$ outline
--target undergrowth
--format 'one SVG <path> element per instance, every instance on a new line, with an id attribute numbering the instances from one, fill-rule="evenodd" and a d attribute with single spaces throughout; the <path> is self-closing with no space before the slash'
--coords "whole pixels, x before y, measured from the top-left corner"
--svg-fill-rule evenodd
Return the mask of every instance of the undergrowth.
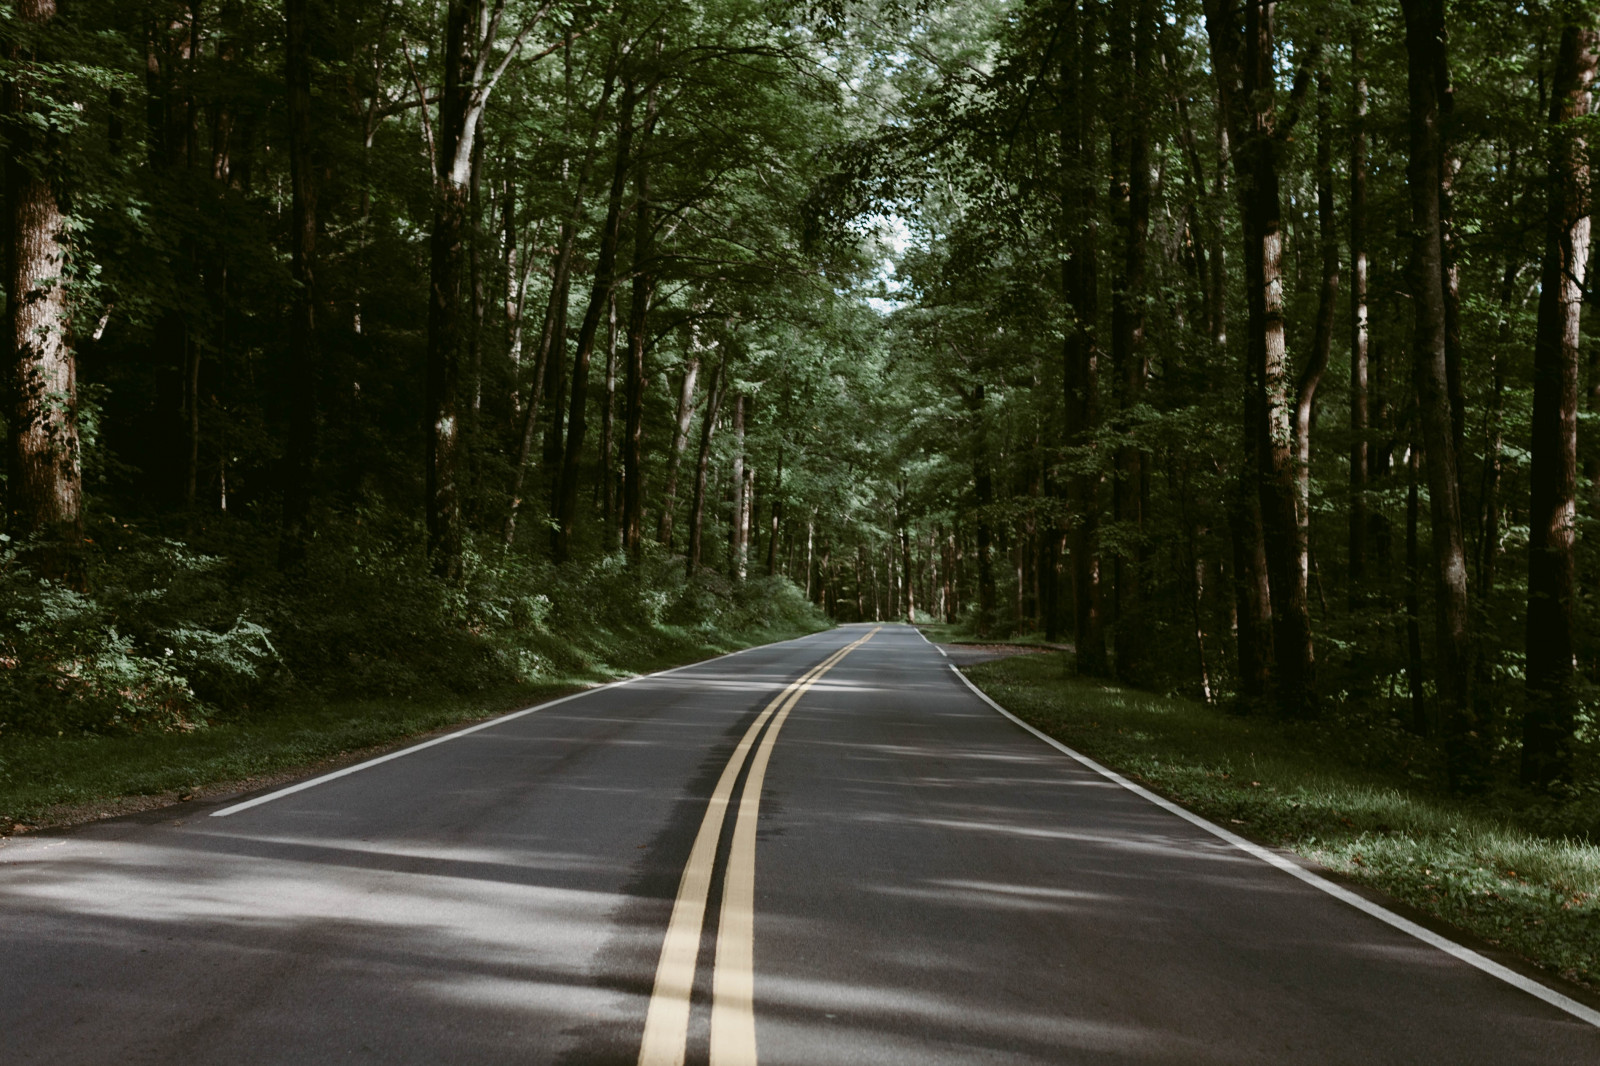
<path id="1" fill-rule="evenodd" d="M 568 689 L 824 628 L 828 623 L 786 579 L 754 578 L 738 583 L 711 571 L 686 581 L 680 558 L 651 550 L 633 567 L 616 554 L 558 566 L 491 544 L 469 551 L 460 582 L 428 577 L 415 529 L 360 520 L 324 524 L 302 572 L 286 577 L 269 565 L 276 545 L 254 525 L 215 520 L 181 539 L 106 519 L 95 528 L 85 590 L 35 579 L 12 550 L 0 552 L 0 823 L 32 818 L 53 805 L 186 788 L 286 768 L 504 709 Z"/>
<path id="2" fill-rule="evenodd" d="M 1157 695 L 1067 675 L 1065 655 L 1018 656 L 970 668 L 970 677 L 996 701 L 1045 732 L 1218 822 L 1271 845 L 1285 847 L 1589 987 L 1600 987 L 1600 817 L 1600 793 L 1582 792 L 1558 802 L 1506 789 L 1473 799 L 1450 795 L 1410 769 L 1404 749 L 1385 756 L 1383 738 L 1365 749 L 1330 740 L 1325 728 L 1229 714 L 1194 701 Z"/>

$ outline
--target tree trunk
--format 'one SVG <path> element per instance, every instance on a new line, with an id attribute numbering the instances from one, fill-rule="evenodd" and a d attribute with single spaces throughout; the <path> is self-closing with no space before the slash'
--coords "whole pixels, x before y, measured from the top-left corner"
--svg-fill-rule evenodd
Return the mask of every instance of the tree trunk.
<path id="1" fill-rule="evenodd" d="M 618 498 L 614 453 L 615 405 L 617 382 L 617 356 L 618 336 L 617 295 L 614 287 L 607 302 L 607 326 L 605 387 L 602 411 L 602 436 L 600 449 L 602 512 L 606 550 L 614 550 L 618 542 L 617 510 Z"/>
<path id="2" fill-rule="evenodd" d="M 517 456 L 514 463 L 508 509 L 504 530 L 504 543 L 509 548 L 514 543 L 517 517 L 522 503 L 526 472 L 536 439 L 541 399 L 548 391 L 546 383 L 552 369 L 559 370 L 564 353 L 571 266 L 589 178 L 591 174 L 600 130 L 615 85 L 615 63 L 615 59 L 607 68 L 601 94 L 592 117 L 584 156 L 579 168 L 569 214 L 560 227 L 557 249 L 552 262 L 551 290 L 531 379 L 533 393 L 524 412 Z M 552 420 L 558 422 L 560 398 L 556 397 L 551 405 L 557 409 Z M 567 59 L 568 78 L 571 74 L 570 52 Z"/>
<path id="3" fill-rule="evenodd" d="M 1365 35 L 1364 10 L 1358 4 L 1351 45 L 1352 85 L 1348 209 L 1351 270 L 1350 327 L 1350 367 L 1349 550 L 1348 574 L 1350 604 L 1354 606 L 1363 602 L 1366 582 L 1367 540 L 1369 522 L 1367 502 L 1368 452 L 1368 355 L 1370 328 L 1368 301 L 1367 195 L 1367 118 L 1369 106 L 1363 47 Z"/>
<path id="4" fill-rule="evenodd" d="M 658 519 L 657 541 L 671 549 L 673 544 L 674 518 L 679 475 L 683 455 L 687 445 L 694 409 L 694 394 L 700 363 L 696 332 L 691 332 L 690 346 L 678 396 L 674 437 L 669 455 L 661 512 Z"/>
<path id="5" fill-rule="evenodd" d="M 464 251 L 463 244 L 470 199 L 469 181 L 473 126 L 469 120 L 470 60 L 467 36 L 472 6 L 469 0 L 449 0 L 446 16 L 446 40 L 442 55 L 445 77 L 435 130 L 436 164 L 433 223 L 430 244 L 430 284 L 427 349 L 427 404 L 429 419 L 426 496 L 427 500 L 428 556 L 434 574 L 452 580 L 459 577 L 463 544 L 458 480 L 462 439 L 459 412 L 460 313 Z"/>
<path id="6" fill-rule="evenodd" d="M 643 442 L 643 417 L 646 382 L 645 359 L 647 320 L 654 293 L 657 275 L 654 250 L 655 228 L 648 153 L 642 153 L 635 174 L 635 244 L 633 254 L 630 310 L 627 331 L 628 358 L 626 362 L 623 448 L 623 473 L 622 540 L 629 557 L 637 560 L 642 549 L 644 521 Z M 647 138 L 653 129 L 657 113 L 656 89 L 652 87 L 647 97 L 644 133 Z"/>
<path id="7" fill-rule="evenodd" d="M 712 378 L 703 415 L 695 482 L 690 517 L 690 526 L 686 565 L 688 576 L 692 579 L 699 568 L 702 548 L 705 505 L 711 445 L 723 396 L 729 357 L 725 352 Z M 808 561 L 810 546 L 808 537 Z"/>
<path id="8" fill-rule="evenodd" d="M 479 431 L 482 391 L 483 329 L 487 306 L 487 288 L 482 259 L 484 238 L 482 192 L 482 179 L 484 154 L 483 115 L 480 111 L 475 126 L 469 181 L 469 206 L 468 279 L 471 318 L 467 337 L 468 365 L 470 373 L 468 431 L 468 449 L 477 449 L 474 439 Z"/>
<path id="9" fill-rule="evenodd" d="M 731 477 L 732 501 L 729 549 L 729 576 L 735 580 L 743 580 L 747 569 L 748 529 L 746 524 L 747 488 L 745 477 L 745 424 L 746 396 L 741 392 L 734 396 L 732 415 L 732 430 L 734 437 Z"/>
<path id="10" fill-rule="evenodd" d="M 1276 671 L 1276 699 L 1280 712 L 1290 717 L 1313 714 L 1313 656 L 1308 601 L 1296 579 L 1295 485 L 1283 293 L 1284 285 L 1278 144 L 1287 131 L 1279 129 L 1274 93 L 1277 68 L 1274 53 L 1274 2 L 1245 5 L 1242 28 L 1232 7 L 1219 0 L 1206 0 L 1206 16 L 1220 96 L 1230 123 L 1244 243 L 1244 271 L 1248 312 L 1247 359 L 1248 385 L 1246 421 L 1255 442 L 1263 538 L 1269 577 Z"/>
<path id="11" fill-rule="evenodd" d="M 552 534 L 552 556 L 558 564 L 570 558 L 572 533 L 576 523 L 582 448 L 587 425 L 588 376 L 601 316 L 611 304 L 617 246 L 619 242 L 623 199 L 635 130 L 633 116 L 637 96 L 631 86 L 625 89 L 619 118 L 614 171 L 589 300 L 578 335 L 571 379 L 570 401 Z"/>
<path id="12" fill-rule="evenodd" d="M 1469 691 L 1471 673 L 1470 606 L 1459 488 L 1460 483 L 1446 349 L 1445 271 L 1441 211 L 1443 157 L 1440 124 L 1440 87 L 1446 66 L 1444 0 L 1403 0 L 1408 58 L 1410 149 L 1408 180 L 1412 211 L 1412 245 L 1409 276 L 1415 319 L 1413 342 L 1418 410 L 1429 491 L 1436 592 L 1436 655 L 1435 674 L 1450 782 L 1457 789 L 1473 789 L 1482 783 L 1485 747 Z"/>
<path id="13" fill-rule="evenodd" d="M 996 586 L 992 554 L 993 540 L 991 509 L 994 502 L 994 491 L 982 414 L 985 395 L 984 386 L 980 383 L 974 389 L 971 400 L 975 438 L 973 464 L 974 484 L 977 509 L 975 524 L 979 596 L 976 630 L 978 636 L 987 636 L 993 624 L 996 604 Z"/>
<path id="14" fill-rule="evenodd" d="M 71 221 L 63 207 L 60 191 L 47 163 L 60 151 L 52 136 L 17 121 L 10 126 L 4 165 L 6 205 L 6 305 L 12 358 L 9 373 L 8 527 L 13 538 L 31 538 L 23 557 L 38 576 L 75 585 L 82 585 L 83 501 L 80 441 L 68 285 Z M 15 44 L 9 49 L 13 70 L 4 87 L 4 111 L 14 118 L 47 108 L 33 70 L 40 57 Z M 34 30 L 47 26 L 56 16 L 56 0 L 17 0 L 13 15 Z"/>
<path id="15" fill-rule="evenodd" d="M 915 599 L 911 545 L 911 539 L 906 525 L 900 525 L 899 536 L 901 555 L 901 564 L 905 577 L 903 593 L 904 620 L 909 624 L 916 624 Z"/>
<path id="16" fill-rule="evenodd" d="M 1573 668 L 1578 391 L 1581 313 L 1591 232 L 1588 145 L 1580 124 L 1590 109 L 1590 91 L 1597 67 L 1597 33 L 1593 26 L 1567 22 L 1562 31 L 1550 117 L 1552 148 L 1549 158 L 1547 228 L 1534 359 L 1526 667 L 1528 707 L 1523 723 L 1522 782 L 1542 789 L 1571 777 L 1571 745 L 1579 701 Z"/>
<path id="17" fill-rule="evenodd" d="M 1406 549 L 1406 608 L 1407 674 L 1412 716 L 1411 729 L 1419 735 L 1428 735 L 1433 731 L 1425 694 L 1425 683 L 1421 633 L 1421 566 L 1419 552 L 1419 448 L 1413 443 L 1408 449 L 1407 462 Z"/>
<path id="18" fill-rule="evenodd" d="M 1301 599 L 1309 602 L 1311 486 L 1311 434 L 1316 393 L 1330 360 L 1339 282 L 1339 248 L 1335 229 L 1332 162 L 1332 80 L 1325 71 L 1319 74 L 1317 100 L 1317 179 L 1319 234 L 1322 274 L 1311 356 L 1297 381 L 1294 415 L 1294 440 L 1296 479 L 1296 575 Z"/>
<path id="19" fill-rule="evenodd" d="M 1131 46 L 1123 66 L 1125 77 L 1121 92 L 1126 143 L 1125 155 L 1117 150 L 1118 132 L 1112 131 L 1112 166 L 1126 162 L 1125 180 L 1112 179 L 1113 215 L 1121 221 L 1125 238 L 1123 269 L 1113 297 L 1112 360 L 1124 433 L 1129 427 L 1129 414 L 1143 402 L 1149 362 L 1144 350 L 1147 253 L 1150 204 L 1149 146 L 1144 107 L 1134 100 L 1134 88 L 1151 78 L 1153 17 L 1151 0 L 1141 0 L 1132 6 Z M 1115 671 L 1121 681 L 1136 681 L 1142 674 L 1146 649 L 1142 545 L 1146 472 L 1143 451 L 1131 442 L 1117 448 L 1112 510 L 1125 547 L 1115 555 Z"/>
<path id="20" fill-rule="evenodd" d="M 291 312 L 289 354 L 290 376 L 294 391 L 287 454 L 287 470 L 278 553 L 280 569 L 295 569 L 303 564 L 310 531 L 310 507 L 318 428 L 316 382 L 320 367 L 316 328 L 316 247 L 320 161 L 314 145 L 311 58 L 311 34 L 325 29 L 319 0 L 286 0 L 286 79 L 292 201 L 291 271 L 296 284 Z"/>
<path id="21" fill-rule="evenodd" d="M 783 449 L 780 441 L 777 459 L 776 473 L 770 492 L 772 499 L 766 570 L 768 578 L 776 576 L 778 564 L 778 544 L 783 505 L 782 491 L 783 485 Z"/>
<path id="22" fill-rule="evenodd" d="M 1097 323 L 1099 316 L 1095 182 L 1089 177 L 1095 173 L 1095 27 L 1074 2 L 1069 4 L 1057 69 L 1059 92 L 1058 158 L 1062 175 L 1061 280 L 1063 298 L 1073 315 L 1063 348 L 1065 393 L 1067 447 L 1088 452 L 1099 420 Z M 1071 521 L 1072 591 L 1077 673 L 1100 678 L 1108 674 L 1099 547 L 1099 472 L 1082 469 L 1072 475 L 1068 486 Z M 992 575 L 980 584 L 980 615 L 986 587 L 992 611 Z M 988 573 L 986 524 L 983 536 L 985 547 L 980 569 Z M 1079 456 L 1077 466 L 1088 467 L 1088 454 Z"/>

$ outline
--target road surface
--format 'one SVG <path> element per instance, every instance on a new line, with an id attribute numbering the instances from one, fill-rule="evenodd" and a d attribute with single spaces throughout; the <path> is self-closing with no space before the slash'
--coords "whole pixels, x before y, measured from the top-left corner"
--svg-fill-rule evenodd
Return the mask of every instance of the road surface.
<path id="1" fill-rule="evenodd" d="M 1600 1028 L 1366 914 L 1073 761 L 983 703 L 912 628 L 848 627 L 585 693 L 291 792 L 209 801 L 8 842 L 0 851 L 0 1062 L 41 1064 L 578 1063 L 852 1064 L 1091 1063 L 1600 1063 Z"/>

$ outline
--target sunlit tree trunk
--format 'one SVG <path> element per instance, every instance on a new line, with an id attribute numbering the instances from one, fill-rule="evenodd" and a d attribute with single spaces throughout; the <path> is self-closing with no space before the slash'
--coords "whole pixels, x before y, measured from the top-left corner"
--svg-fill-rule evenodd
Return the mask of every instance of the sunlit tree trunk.
<path id="1" fill-rule="evenodd" d="M 1524 720 L 1521 776 L 1524 783 L 1540 787 L 1567 780 L 1571 772 L 1571 744 L 1579 705 L 1573 667 L 1577 464 L 1577 420 L 1581 314 L 1591 233 L 1588 144 L 1579 122 L 1588 115 L 1597 62 L 1597 32 L 1590 24 L 1568 23 L 1563 27 L 1550 116 L 1552 150 L 1549 159 L 1547 227 L 1534 358 L 1526 679 L 1529 702 Z"/>
<path id="2" fill-rule="evenodd" d="M 1297 716 L 1313 713 L 1311 632 L 1308 603 L 1296 578 L 1296 524 L 1289 371 L 1284 319 L 1281 209 L 1278 148 L 1282 134 L 1273 91 L 1277 73 L 1274 30 L 1275 2 L 1245 4 L 1241 26 L 1237 10 L 1224 0 L 1205 0 L 1206 17 L 1220 97 L 1229 121 L 1244 243 L 1244 270 L 1247 310 L 1247 432 L 1252 436 L 1258 472 L 1261 523 L 1271 597 L 1276 701 L 1281 714 Z"/>
<path id="3" fill-rule="evenodd" d="M 72 264 L 70 243 L 71 220 L 62 205 L 62 195 L 48 162 L 60 151 L 49 134 L 17 120 L 10 124 L 4 167 L 6 239 L 5 290 L 11 359 L 9 369 L 7 526 L 13 538 L 36 538 L 24 558 L 38 575 L 76 585 L 82 583 L 83 499 L 76 379 L 68 286 Z M 14 117 L 48 110 L 34 67 L 41 57 L 19 44 L 9 48 L 12 72 L 4 84 L 4 111 Z M 16 0 L 12 14 L 30 30 L 42 30 L 56 17 L 56 0 Z"/>

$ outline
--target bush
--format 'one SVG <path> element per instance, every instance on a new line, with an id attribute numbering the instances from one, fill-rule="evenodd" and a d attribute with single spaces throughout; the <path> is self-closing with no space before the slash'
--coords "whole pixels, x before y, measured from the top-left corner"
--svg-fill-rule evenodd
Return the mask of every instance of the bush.
<path id="1" fill-rule="evenodd" d="M 827 624 L 788 580 L 762 577 L 738 584 L 708 570 L 687 581 L 681 557 L 648 549 L 636 567 L 618 553 L 559 566 L 489 543 L 469 544 L 462 581 L 450 584 L 430 576 L 420 548 L 424 538 L 410 523 L 366 515 L 324 519 L 302 574 L 288 579 L 262 561 L 275 558 L 275 539 L 250 524 L 213 517 L 190 542 L 153 536 L 105 518 L 94 532 L 88 592 L 75 591 L 30 575 L 10 550 L 0 560 L 0 732 L 58 733 L 193 729 L 218 715 L 269 710 L 291 693 L 318 698 L 468 694 L 498 685 L 544 683 L 683 654 L 688 646 L 716 645 L 725 635 L 821 629 Z"/>

